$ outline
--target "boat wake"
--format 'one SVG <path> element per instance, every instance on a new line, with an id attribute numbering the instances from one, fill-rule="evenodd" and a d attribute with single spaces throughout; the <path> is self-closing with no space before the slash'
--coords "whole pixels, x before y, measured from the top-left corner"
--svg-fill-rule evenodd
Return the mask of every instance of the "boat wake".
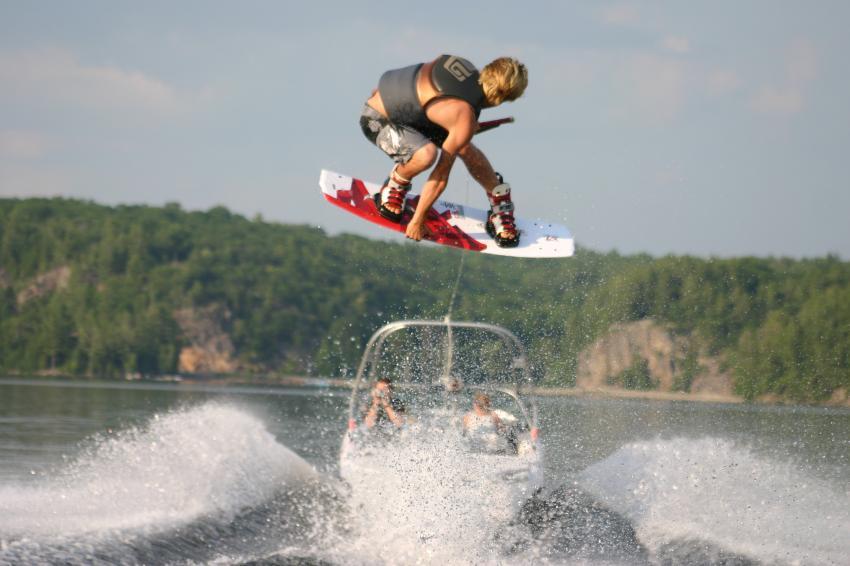
<path id="1" fill-rule="evenodd" d="M 666 563 L 772 563 L 840 564 L 850 556 L 850 493 L 842 493 L 824 481 L 810 476 L 793 464 L 765 458 L 729 440 L 712 438 L 692 439 L 679 438 L 635 443 L 624 446 L 608 458 L 589 467 L 581 473 L 578 482 L 593 498 L 629 520 L 642 543 L 658 561 Z"/>
<path id="2" fill-rule="evenodd" d="M 571 478 L 559 478 L 545 494 L 530 499 L 515 516 L 484 517 L 473 511 L 484 490 L 472 462 L 460 463 L 444 458 L 434 446 L 410 446 L 401 459 L 385 461 L 411 477 L 409 486 L 394 486 L 380 475 L 363 476 L 364 485 L 378 488 L 373 499 L 339 488 L 337 480 L 325 478 L 275 438 L 258 418 L 239 407 L 210 403 L 157 416 L 144 426 L 92 439 L 78 457 L 44 480 L 0 487 L 0 563 L 127 564 L 215 563 L 220 564 L 385 564 L 397 563 L 602 564 L 730 564 L 840 564 L 850 553 L 850 502 L 847 495 L 787 463 L 770 460 L 724 439 L 662 440 L 629 444 Z"/>
<path id="3" fill-rule="evenodd" d="M 228 405 L 211 403 L 154 417 L 146 426 L 92 438 L 73 461 L 42 482 L 0 487 L 0 563 L 51 562 L 74 563 L 162 563 L 213 558 L 236 546 L 257 549 L 255 538 L 261 538 L 270 552 L 280 548 L 279 541 L 294 536 L 304 538 L 306 521 L 329 498 L 317 473 L 303 460 L 276 440 L 256 417 Z"/>

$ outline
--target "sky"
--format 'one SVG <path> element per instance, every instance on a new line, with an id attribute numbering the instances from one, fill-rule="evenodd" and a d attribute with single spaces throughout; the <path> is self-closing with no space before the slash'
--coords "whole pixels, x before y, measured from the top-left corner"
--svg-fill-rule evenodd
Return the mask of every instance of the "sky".
<path id="1" fill-rule="evenodd" d="M 519 57 L 529 68 L 529 87 L 522 99 L 482 113 L 482 120 L 514 115 L 516 122 L 480 136 L 475 142 L 512 186 L 518 216 L 562 222 L 571 228 L 579 245 L 604 252 L 719 256 L 850 257 L 850 75 L 848 71 L 850 3 L 844 1 L 582 2 L 352 2 L 79 1 L 0 0 L 0 196 L 66 196 L 108 204 L 177 202 L 190 211 L 221 205 L 252 218 L 319 226 L 331 233 L 355 233 L 374 238 L 402 239 L 325 203 L 316 184 L 322 167 L 378 182 L 386 176 L 392 163 L 363 137 L 358 124 L 360 109 L 384 70 L 432 59 L 443 53 L 460 54 L 480 66 L 501 55 Z M 484 208 L 485 195 L 458 162 L 443 198 Z"/>

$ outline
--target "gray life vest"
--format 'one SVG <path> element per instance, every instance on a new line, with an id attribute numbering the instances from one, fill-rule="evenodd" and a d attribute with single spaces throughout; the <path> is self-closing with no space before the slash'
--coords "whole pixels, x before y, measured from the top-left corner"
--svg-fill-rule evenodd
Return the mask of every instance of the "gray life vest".
<path id="1" fill-rule="evenodd" d="M 423 65 L 422 63 L 385 72 L 380 79 L 378 89 L 390 122 L 409 127 L 421 133 L 433 141 L 436 145 L 441 146 L 448 134 L 446 130 L 428 119 L 417 95 L 417 79 Z M 431 101 L 447 97 L 460 98 L 471 105 L 477 118 L 480 114 L 484 101 L 484 93 L 478 81 L 480 72 L 468 61 L 460 57 L 442 54 L 436 61 L 431 70 L 431 81 L 439 94 Z"/>

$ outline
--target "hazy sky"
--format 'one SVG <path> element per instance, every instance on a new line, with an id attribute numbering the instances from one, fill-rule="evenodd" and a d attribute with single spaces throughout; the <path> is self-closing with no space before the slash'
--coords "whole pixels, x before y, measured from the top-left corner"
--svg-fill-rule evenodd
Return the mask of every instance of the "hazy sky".
<path id="1" fill-rule="evenodd" d="M 582 245 L 598 250 L 660 254 L 818 256 L 833 252 L 850 259 L 850 74 L 848 70 L 850 1 L 577 2 L 226 2 L 0 1 L 0 196 L 61 195 L 112 203 L 163 203 L 175 200 L 190 210 L 222 204 L 245 215 L 384 237 L 389 235 L 325 203 L 316 185 L 321 167 L 381 181 L 391 162 L 365 140 L 358 127 L 359 111 L 382 71 L 454 52 L 482 66 L 498 55 L 516 55 L 529 67 L 530 85 L 522 100 L 483 113 L 483 119 L 514 115 L 517 122 L 481 136 L 476 141 L 512 185 L 519 215 L 566 222 Z M 458 202 L 483 206 L 485 197 L 458 162 L 445 197 Z"/>

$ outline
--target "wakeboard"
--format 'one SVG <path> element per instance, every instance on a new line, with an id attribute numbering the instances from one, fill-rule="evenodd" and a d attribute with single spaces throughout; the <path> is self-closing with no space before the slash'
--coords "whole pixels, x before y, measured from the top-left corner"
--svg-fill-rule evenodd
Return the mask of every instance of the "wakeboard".
<path id="1" fill-rule="evenodd" d="M 508 248 L 499 247 L 486 230 L 487 211 L 442 200 L 437 200 L 426 217 L 427 234 L 424 239 L 443 245 L 494 255 L 531 258 L 556 258 L 573 256 L 575 249 L 573 237 L 565 226 L 547 221 L 516 218 L 516 225 L 521 234 L 518 247 Z M 319 182 L 322 193 L 329 202 L 372 223 L 403 233 L 417 206 L 419 196 L 408 196 L 402 220 L 399 225 L 380 216 L 374 200 L 374 194 L 380 190 L 380 185 L 322 169 Z"/>

